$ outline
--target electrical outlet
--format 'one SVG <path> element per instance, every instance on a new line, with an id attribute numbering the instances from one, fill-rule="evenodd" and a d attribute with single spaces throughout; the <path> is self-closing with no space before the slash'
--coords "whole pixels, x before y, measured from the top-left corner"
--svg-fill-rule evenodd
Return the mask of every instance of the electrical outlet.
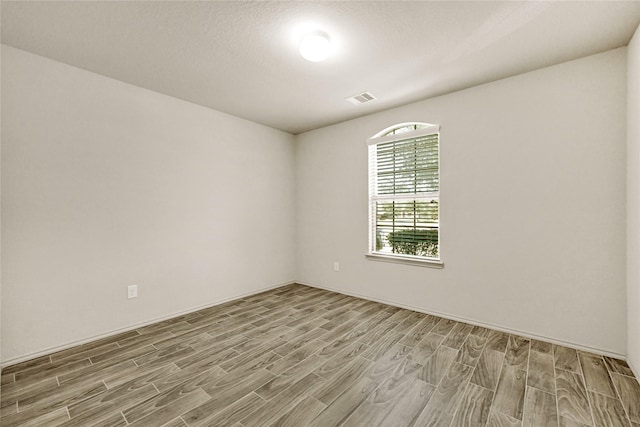
<path id="1" fill-rule="evenodd" d="M 339 262 L 337 261 L 335 261 L 334 264 L 333 269 L 334 267 L 334 271 L 336 271 L 336 272 L 340 270 Z"/>
<path id="2" fill-rule="evenodd" d="M 128 287 L 128 299 L 136 298 L 138 293 L 138 289 L 137 285 L 131 285 L 129 286 Z"/>

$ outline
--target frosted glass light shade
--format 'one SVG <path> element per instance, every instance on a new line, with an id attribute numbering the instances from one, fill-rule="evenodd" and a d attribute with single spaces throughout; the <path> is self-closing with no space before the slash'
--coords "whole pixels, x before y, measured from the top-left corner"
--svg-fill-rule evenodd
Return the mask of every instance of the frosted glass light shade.
<path id="1" fill-rule="evenodd" d="M 302 57 L 311 62 L 319 62 L 327 59 L 331 51 L 331 45 L 328 37 L 321 33 L 312 33 L 303 37 L 300 43 L 299 50 Z"/>

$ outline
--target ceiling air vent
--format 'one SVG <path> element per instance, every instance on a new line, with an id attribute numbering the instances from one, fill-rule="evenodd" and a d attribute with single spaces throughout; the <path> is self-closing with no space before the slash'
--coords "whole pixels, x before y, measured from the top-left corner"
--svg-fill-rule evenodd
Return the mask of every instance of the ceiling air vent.
<path id="1" fill-rule="evenodd" d="M 359 105 L 373 100 L 376 99 L 371 93 L 367 92 L 364 92 L 347 98 L 345 99 L 355 105 Z"/>

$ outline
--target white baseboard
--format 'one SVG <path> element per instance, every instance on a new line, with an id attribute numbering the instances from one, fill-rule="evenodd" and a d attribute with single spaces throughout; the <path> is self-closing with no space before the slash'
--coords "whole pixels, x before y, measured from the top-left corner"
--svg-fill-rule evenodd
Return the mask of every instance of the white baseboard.
<path id="1" fill-rule="evenodd" d="M 195 307 L 183 310 L 166 315 L 129 326 L 79 340 L 52 347 L 39 351 L 12 358 L 2 362 L 0 367 L 4 368 L 18 363 L 64 350 L 80 345 L 126 332 L 138 329 L 145 326 L 173 318 L 238 299 L 272 290 L 281 287 L 296 283 L 294 280 L 289 282 L 283 283 L 259 289 L 219 300 Z"/>
<path id="2" fill-rule="evenodd" d="M 437 311 L 400 303 L 398 302 L 345 291 L 317 284 L 307 282 L 297 281 L 296 283 L 325 290 L 381 303 L 415 311 L 469 324 L 479 326 L 525 337 L 568 347 L 605 356 L 626 360 L 626 355 L 596 348 L 537 334 L 480 321 Z M 640 378 L 637 371 L 633 370 L 636 374 L 636 378 Z"/>

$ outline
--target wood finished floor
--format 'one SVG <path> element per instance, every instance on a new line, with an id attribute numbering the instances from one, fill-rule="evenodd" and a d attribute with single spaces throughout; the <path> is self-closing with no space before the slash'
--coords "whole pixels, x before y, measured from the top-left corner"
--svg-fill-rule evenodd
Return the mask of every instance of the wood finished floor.
<path id="1" fill-rule="evenodd" d="M 640 386 L 625 362 L 585 352 L 300 285 L 292 285 L 220 305 L 5 368 L 2 372 L 1 426 L 218 426 L 241 427 L 270 426 L 320 427 L 343 426 L 615 426 L 640 427 Z"/>

